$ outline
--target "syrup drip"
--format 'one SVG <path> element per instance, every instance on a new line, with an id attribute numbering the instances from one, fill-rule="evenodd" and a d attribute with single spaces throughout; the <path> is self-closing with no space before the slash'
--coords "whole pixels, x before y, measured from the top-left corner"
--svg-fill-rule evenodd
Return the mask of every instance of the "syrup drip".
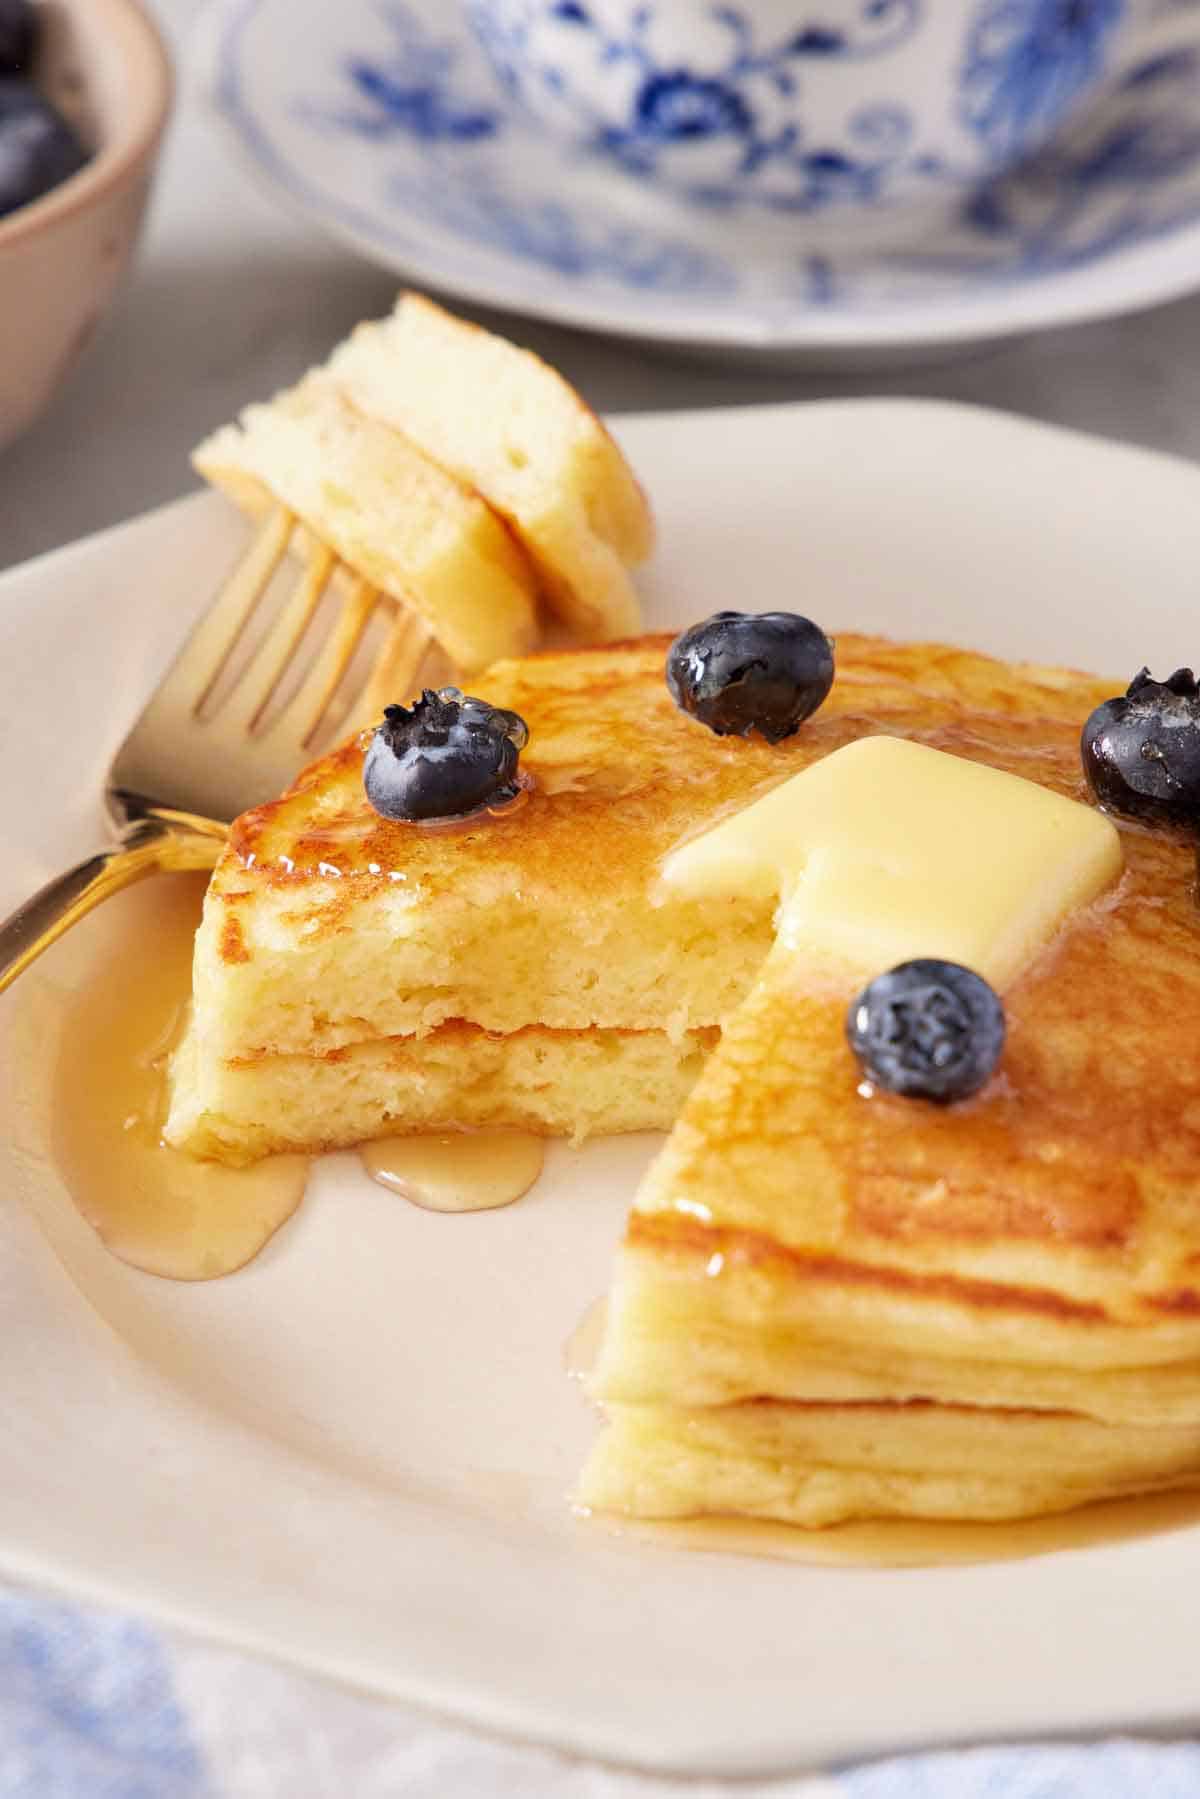
<path id="1" fill-rule="evenodd" d="M 542 1138 L 516 1131 L 486 1130 L 479 1131 L 392 1137 L 363 1145 L 358 1156 L 370 1177 L 422 1208 L 440 1212 L 469 1212 L 501 1208 L 514 1202 L 531 1188 L 543 1169 L 544 1147 Z"/>
<path id="2" fill-rule="evenodd" d="M 99 974 L 68 999 L 62 1020 L 61 1044 L 53 1074 L 53 1155 L 80 1212 L 115 1257 L 145 1272 L 181 1281 L 206 1280 L 235 1271 L 251 1260 L 297 1209 L 305 1190 L 309 1161 L 301 1156 L 275 1156 L 244 1170 L 198 1161 L 162 1143 L 161 1131 L 166 1109 L 165 1069 L 186 1016 L 193 943 L 207 877 L 176 876 L 156 883 L 157 908 L 150 938 L 143 923 Z"/>
<path id="3" fill-rule="evenodd" d="M 563 1362 L 567 1376 L 583 1385 L 589 1380 L 597 1364 L 607 1322 L 608 1301 L 601 1297 L 587 1308 L 578 1325 L 564 1345 Z"/>

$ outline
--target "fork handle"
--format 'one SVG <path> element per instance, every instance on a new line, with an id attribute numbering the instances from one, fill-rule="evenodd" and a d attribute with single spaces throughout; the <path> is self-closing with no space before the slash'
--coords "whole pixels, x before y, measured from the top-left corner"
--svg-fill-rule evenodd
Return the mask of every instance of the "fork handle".
<path id="1" fill-rule="evenodd" d="M 105 899 L 157 871 L 199 870 L 214 867 L 226 838 L 226 827 L 186 814 L 152 813 L 132 824 L 117 846 L 94 855 L 44 886 L 0 925 L 0 992 L 4 991 L 48 947 Z"/>

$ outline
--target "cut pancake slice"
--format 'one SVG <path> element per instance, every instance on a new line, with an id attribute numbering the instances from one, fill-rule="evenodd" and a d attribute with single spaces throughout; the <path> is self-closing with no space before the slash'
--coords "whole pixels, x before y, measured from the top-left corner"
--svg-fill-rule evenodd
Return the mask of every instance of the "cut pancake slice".
<path id="1" fill-rule="evenodd" d="M 1008 1038 L 999 1073 L 976 1097 L 945 1108 L 866 1089 L 845 1038 L 845 1011 L 859 984 L 824 984 L 794 947 L 778 945 L 722 1036 L 637 1199 L 622 1250 L 594 1390 L 612 1419 L 581 1481 L 583 1503 L 655 1517 L 728 1510 L 816 1525 L 860 1516 L 1013 1517 L 1200 1478 L 1200 1059 L 1181 1053 L 1177 1022 L 1200 1009 L 1200 917 L 1194 901 L 1194 849 L 1166 835 L 1123 830 L 1124 871 L 1117 886 L 1075 912 L 1005 994 Z M 957 720 L 923 740 L 1079 798 L 1078 728 L 1103 690 L 1080 677 L 1016 670 L 988 696 L 962 662 Z"/>
<path id="2" fill-rule="evenodd" d="M 401 430 L 458 479 L 477 489 L 512 525 L 535 562 L 547 597 L 572 631 L 591 640 L 625 637 L 639 628 L 640 610 L 627 570 L 648 557 L 654 539 L 650 508 L 623 454 L 598 418 L 561 376 L 535 355 L 453 316 L 420 295 L 403 294 L 390 318 L 360 326 L 329 360 L 328 371 L 360 410 Z"/>
<path id="3" fill-rule="evenodd" d="M 289 1142 L 316 1148 L 352 1135 L 455 1126 L 472 1108 L 472 1058 L 421 1086 L 419 1046 L 454 1020 L 530 1049 L 520 1032 L 599 1033 L 555 1054 L 562 1084 L 538 1100 L 543 1127 L 571 1136 L 632 1125 L 669 1129 L 707 1035 L 741 999 L 770 947 L 772 903 L 691 902 L 658 893 L 658 866 L 676 842 L 859 732 L 864 705 L 899 728 L 939 728 L 951 712 L 945 701 L 914 688 L 924 656 L 869 639 L 843 638 L 841 687 L 808 730 L 782 745 L 712 735 L 677 710 L 664 684 L 667 636 L 611 647 L 543 654 L 498 665 L 473 685 L 487 699 L 521 713 L 531 732 L 521 765 L 532 784 L 526 800 L 509 812 L 432 830 L 381 819 L 362 791 L 363 746 L 355 739 L 305 771 L 287 795 L 238 819 L 210 887 L 196 946 L 193 1019 L 176 1070 L 169 1136 L 202 1154 L 243 1161 L 279 1141 L 271 1094 L 307 1080 L 312 1104 L 298 1127 L 289 1111 Z M 653 1065 L 642 1094 L 598 1105 L 595 1084 L 572 1077 L 607 1042 L 614 1072 Z M 992 666 L 967 659 L 976 675 Z M 313 1059 L 307 1076 L 295 1058 Z"/>
<path id="4" fill-rule="evenodd" d="M 253 517 L 281 503 L 351 568 L 420 616 L 452 661 L 466 673 L 477 671 L 499 657 L 523 654 L 535 642 L 537 579 L 531 564 L 508 527 L 475 492 L 430 459 L 403 434 L 358 412 L 329 380 L 315 374 L 268 403 L 247 407 L 238 424 L 224 427 L 199 446 L 194 457 L 196 469 Z"/>
<path id="5" fill-rule="evenodd" d="M 714 1026 L 739 999 L 771 944 L 771 908 L 656 900 L 655 877 L 663 852 L 696 824 L 764 789 L 811 749 L 715 738 L 678 712 L 664 685 L 665 636 L 618 647 L 545 654 L 498 665 L 474 685 L 486 699 L 519 712 L 531 732 L 520 766 L 532 785 L 513 809 L 433 829 L 382 819 L 369 806 L 362 787 L 363 745 L 355 739 L 305 771 L 289 794 L 238 819 L 209 889 L 196 947 L 193 1018 L 176 1070 L 169 1135 L 185 1147 L 236 1161 L 259 1154 L 281 1127 L 269 1112 L 275 1094 L 308 1084 L 310 1102 L 297 1127 L 312 1148 L 354 1136 L 482 1122 L 477 1072 L 531 1123 L 575 1137 L 600 1129 L 669 1128 Z M 537 1100 L 517 1100 L 520 1077 L 499 1072 L 506 1042 L 522 1066 L 545 1052 Z M 476 1028 L 456 1079 L 440 1028 Z"/>

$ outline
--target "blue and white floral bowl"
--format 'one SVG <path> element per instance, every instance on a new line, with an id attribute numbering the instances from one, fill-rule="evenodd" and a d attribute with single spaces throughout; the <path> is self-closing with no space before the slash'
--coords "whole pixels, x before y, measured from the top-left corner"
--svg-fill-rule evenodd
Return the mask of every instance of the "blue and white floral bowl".
<path id="1" fill-rule="evenodd" d="M 888 210 L 912 225 L 892 238 L 834 234 L 838 213 L 782 213 L 769 205 L 689 203 L 654 183 L 630 180 L 608 157 L 563 148 L 511 98 L 457 4 L 427 0 L 211 0 L 193 48 L 216 115 L 245 163 L 282 199 L 342 241 L 408 280 L 477 302 L 595 330 L 773 364 L 858 367 L 1128 310 L 1200 287 L 1200 0 L 1156 0 L 1153 28 L 1126 44 L 1106 86 L 1037 152 L 1006 172 L 961 190 L 950 212 L 931 224 L 914 204 Z M 1006 0 L 1008 18 L 1029 14 L 1036 0 Z"/>
<path id="2" fill-rule="evenodd" d="M 948 207 L 965 186 L 993 176 L 1043 145 L 1081 101 L 1104 85 L 1131 30 L 1144 23 L 1151 0 L 741 0 L 737 5 L 708 0 L 465 0 L 466 16 L 504 85 L 531 118 L 574 148 L 601 153 L 638 179 L 710 205 L 750 202 L 805 215 L 834 213 L 840 227 L 849 211 L 913 200 Z"/>

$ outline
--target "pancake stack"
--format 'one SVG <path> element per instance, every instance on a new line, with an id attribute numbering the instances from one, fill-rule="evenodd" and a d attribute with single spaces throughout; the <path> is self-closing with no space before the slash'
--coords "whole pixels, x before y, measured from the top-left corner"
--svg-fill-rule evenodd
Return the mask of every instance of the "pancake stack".
<path id="1" fill-rule="evenodd" d="M 1200 1065 L 1194 1021 L 1200 1014 L 1200 931 L 1192 845 L 1132 825 L 1122 830 L 1125 870 L 1117 886 L 1074 914 L 1005 994 L 1009 1036 L 999 1071 L 977 1097 L 946 1107 L 863 1090 L 843 1029 L 850 991 L 814 979 L 792 949 L 777 945 L 734 1014 L 633 1205 L 593 1388 L 609 1419 L 580 1483 L 584 1505 L 653 1519 L 727 1513 L 818 1527 L 853 1518 L 1010 1519 L 1200 1481 Z M 1015 668 L 950 651 L 911 646 L 842 657 L 828 706 L 800 734 L 821 755 L 833 707 L 841 730 L 909 736 L 1085 800 L 1078 746 L 1081 722 L 1112 689 L 1067 672 Z"/>
<path id="2" fill-rule="evenodd" d="M 976 1097 L 945 1107 L 863 1090 L 843 1029 L 850 990 L 820 978 L 775 930 L 773 894 L 689 897 L 661 880 L 672 851 L 861 737 L 905 737 L 1083 801 L 1079 725 L 1111 688 L 1080 674 L 1006 664 L 950 648 L 841 635 L 834 688 L 820 711 L 784 743 L 715 736 L 676 709 L 662 679 L 667 637 L 501 662 L 472 687 L 528 721 L 527 792 L 504 811 L 428 828 L 380 819 L 363 795 L 361 738 L 304 771 L 288 794 L 238 820 L 207 897 L 196 953 L 194 1016 L 173 1064 L 168 1139 L 195 1153 L 238 1164 L 276 1150 L 320 1150 L 399 1132 L 508 1125 L 578 1139 L 592 1132 L 675 1127 L 633 1204 L 593 1388 L 608 1417 L 579 1489 L 586 1506 L 652 1519 L 728 1513 L 818 1527 L 857 1517 L 1010 1519 L 1200 1481 L 1200 1060 L 1192 1046 L 1200 1002 L 1200 931 L 1192 845 L 1135 825 L 1121 828 L 1124 867 L 1117 884 L 1076 910 L 1004 991 L 1009 1034 L 999 1071 Z"/>

